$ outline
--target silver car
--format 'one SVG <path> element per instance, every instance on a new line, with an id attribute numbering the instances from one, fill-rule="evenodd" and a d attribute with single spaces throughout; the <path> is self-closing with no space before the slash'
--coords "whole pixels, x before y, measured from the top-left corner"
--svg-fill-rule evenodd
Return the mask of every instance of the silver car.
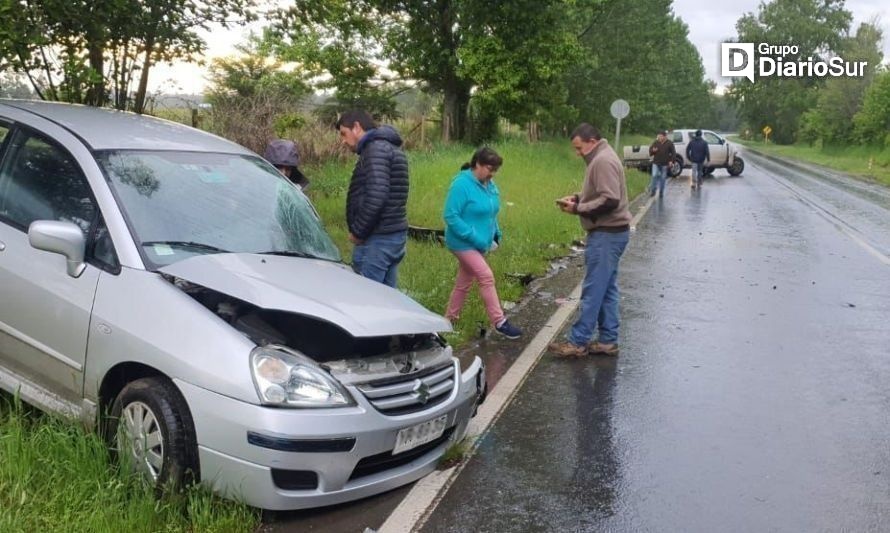
<path id="1" fill-rule="evenodd" d="M 334 504 L 375 494 L 415 480 L 432 471 L 448 444 L 461 439 L 486 387 L 480 358 L 462 366 L 439 335 L 451 325 L 398 291 L 360 277 L 344 264 L 307 198 L 268 163 L 242 147 L 212 135 L 169 122 L 126 113 L 61 104 L 0 99 L 0 386 L 47 410 L 68 414 L 105 429 L 113 449 L 158 485 L 199 480 L 221 494 L 264 509 L 285 510 Z"/>

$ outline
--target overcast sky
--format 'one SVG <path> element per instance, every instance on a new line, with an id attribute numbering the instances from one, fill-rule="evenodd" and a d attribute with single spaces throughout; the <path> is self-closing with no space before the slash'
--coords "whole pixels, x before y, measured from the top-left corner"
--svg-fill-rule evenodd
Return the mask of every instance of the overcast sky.
<path id="1" fill-rule="evenodd" d="M 720 77 L 720 43 L 736 37 L 735 23 L 745 13 L 757 11 L 761 0 L 732 0 L 732 2 L 707 2 L 700 0 L 674 0 L 674 12 L 684 20 L 689 28 L 689 40 L 697 46 L 704 65 L 706 76 L 721 85 L 728 85 L 729 79 Z M 887 0 L 848 0 L 845 8 L 852 13 L 854 19 L 850 29 L 854 31 L 861 22 L 866 22 L 877 16 L 884 35 L 884 62 L 890 58 L 890 4 Z"/>
<path id="2" fill-rule="evenodd" d="M 706 76 L 721 85 L 727 85 L 729 80 L 720 77 L 720 43 L 735 37 L 735 23 L 746 12 L 756 12 L 761 0 L 733 0 L 729 2 L 709 2 L 702 0 L 674 0 L 674 12 L 688 24 L 690 41 L 697 46 L 704 65 Z M 202 92 L 206 83 L 206 68 L 190 65 L 177 64 L 173 66 L 159 65 L 152 70 L 150 84 L 152 91 L 195 93 Z M 884 61 L 890 58 L 890 0 L 848 0 L 845 7 L 853 13 L 854 21 L 851 27 L 854 31 L 860 22 L 868 21 L 877 16 L 884 33 Z M 250 28 L 220 29 L 204 35 L 208 42 L 207 59 L 234 54 L 234 45 L 245 40 L 251 29 L 257 30 L 263 26 L 264 22 L 256 22 Z M 285 0 L 274 0 L 285 4 Z"/>

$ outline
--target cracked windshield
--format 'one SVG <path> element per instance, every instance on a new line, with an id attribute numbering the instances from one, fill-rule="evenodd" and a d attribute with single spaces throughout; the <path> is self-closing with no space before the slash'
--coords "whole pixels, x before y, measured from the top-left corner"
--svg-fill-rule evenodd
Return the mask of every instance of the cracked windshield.
<path id="1" fill-rule="evenodd" d="M 135 152 L 115 151 L 102 154 L 98 160 L 107 173 L 144 255 L 153 265 L 162 266 L 199 254 L 237 252 L 290 254 L 335 261 L 340 259 L 338 250 L 324 230 L 309 200 L 293 185 L 258 158 L 237 155 L 182 152 Z"/>

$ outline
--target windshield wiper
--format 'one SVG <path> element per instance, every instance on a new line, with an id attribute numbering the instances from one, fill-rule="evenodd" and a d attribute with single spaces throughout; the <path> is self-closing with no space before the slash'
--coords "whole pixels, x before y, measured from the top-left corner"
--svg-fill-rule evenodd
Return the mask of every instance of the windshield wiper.
<path id="1" fill-rule="evenodd" d="M 306 252 L 289 250 L 277 251 L 279 250 L 272 250 L 274 251 L 256 252 L 260 255 L 272 255 L 290 257 L 296 257 L 310 259 L 315 259 L 332 262 L 341 263 L 342 261 L 334 259 L 313 255 Z"/>
<path id="2" fill-rule="evenodd" d="M 189 241 L 150 241 L 142 243 L 142 246 L 164 245 L 173 247 L 188 248 L 217 253 L 230 253 L 229 251 L 207 244 Z"/>

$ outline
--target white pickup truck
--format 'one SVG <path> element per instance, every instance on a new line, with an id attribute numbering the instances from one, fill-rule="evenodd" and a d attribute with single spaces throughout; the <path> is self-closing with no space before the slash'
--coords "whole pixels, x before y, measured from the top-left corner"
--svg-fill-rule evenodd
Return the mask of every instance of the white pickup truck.
<path id="1" fill-rule="evenodd" d="M 703 138 L 709 145 L 710 159 L 709 166 L 705 168 L 705 174 L 710 175 L 718 168 L 725 168 L 731 176 L 738 176 L 744 171 L 744 161 L 738 154 L 736 147 L 714 132 L 709 130 L 702 130 Z M 669 176 L 674 177 L 679 176 L 683 168 L 688 168 L 692 165 L 685 160 L 687 143 L 694 137 L 695 129 L 677 129 L 668 132 L 667 136 L 674 144 L 676 151 L 676 157 L 669 169 Z M 651 168 L 651 159 L 648 152 L 648 145 L 624 146 L 624 166 L 638 168 L 648 172 Z"/>

